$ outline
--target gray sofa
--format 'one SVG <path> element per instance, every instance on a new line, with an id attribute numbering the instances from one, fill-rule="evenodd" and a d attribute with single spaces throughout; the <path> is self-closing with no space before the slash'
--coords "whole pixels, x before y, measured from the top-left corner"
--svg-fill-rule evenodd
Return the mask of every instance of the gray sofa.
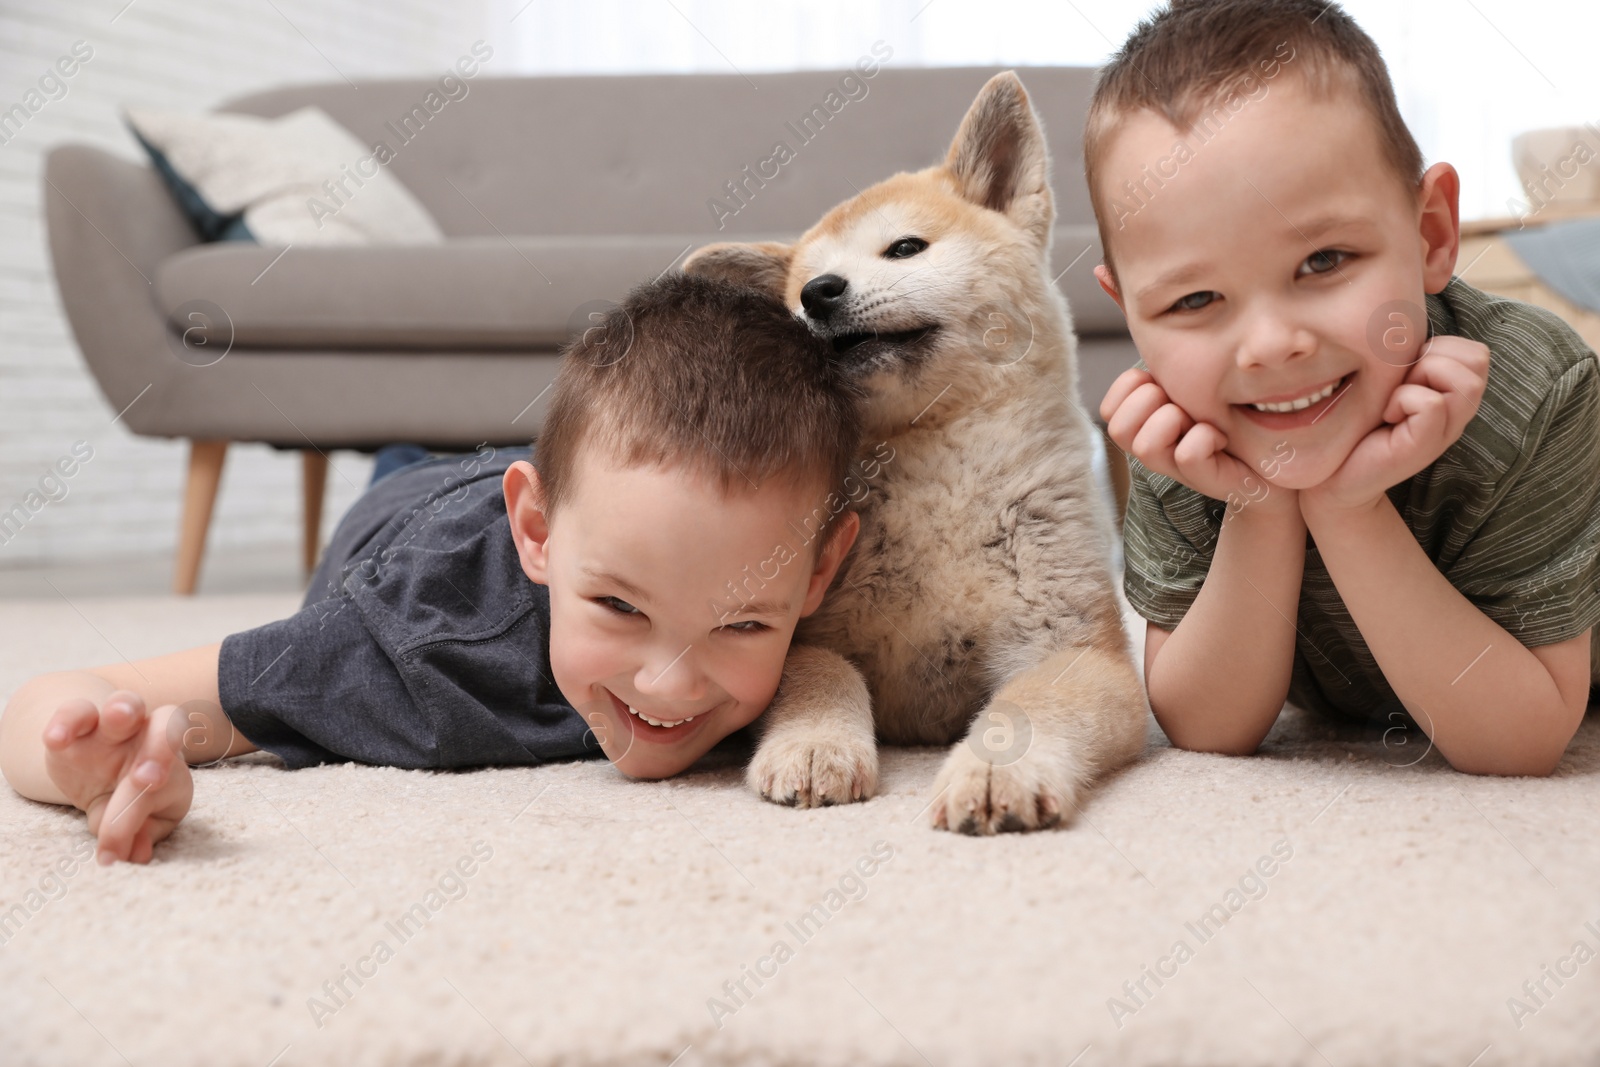
<path id="1" fill-rule="evenodd" d="M 43 193 L 54 270 L 75 338 L 107 401 L 133 432 L 191 440 L 190 475 L 175 586 L 192 592 L 227 442 L 260 442 L 304 452 L 306 460 L 306 568 L 315 562 L 326 451 L 410 440 L 439 450 L 525 442 L 537 432 L 558 349 L 590 310 L 680 262 L 689 249 L 717 240 L 795 237 L 832 206 L 885 175 L 939 161 L 974 95 L 996 68 L 897 68 L 884 66 L 834 114 L 820 105 L 845 72 L 623 76 L 481 77 L 401 148 L 387 168 L 429 209 L 448 239 L 432 246 L 278 248 L 238 242 L 200 243 L 152 167 L 85 145 L 59 145 L 47 155 Z M 1058 217 L 1053 256 L 1080 332 L 1081 395 L 1092 414 L 1112 377 L 1136 358 L 1120 313 L 1092 279 L 1101 252 L 1082 176 L 1080 137 L 1093 71 L 1088 68 L 1018 68 L 1050 137 Z M 395 141 L 384 125 L 410 112 L 434 84 L 421 80 L 297 86 L 239 97 L 218 110 L 274 117 L 314 102 L 365 142 Z M 771 181 L 746 178 L 781 140 L 795 153 Z"/>

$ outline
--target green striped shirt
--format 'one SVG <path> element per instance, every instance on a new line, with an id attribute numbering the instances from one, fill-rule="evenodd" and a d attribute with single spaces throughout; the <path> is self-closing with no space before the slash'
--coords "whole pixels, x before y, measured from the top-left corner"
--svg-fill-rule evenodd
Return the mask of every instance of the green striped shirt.
<path id="1" fill-rule="evenodd" d="M 1442 292 L 1425 298 L 1432 334 L 1473 338 L 1491 349 L 1490 370 L 1480 408 L 1463 433 L 1431 466 L 1387 490 L 1389 498 L 1435 566 L 1481 612 L 1529 647 L 1564 641 L 1600 624 L 1600 367 L 1593 352 L 1564 321 L 1549 311 L 1513 300 L 1493 297 L 1454 277 Z M 1169 631 L 1181 621 L 1205 581 L 1226 506 L 1148 469 L 1130 455 L 1131 489 L 1124 529 L 1125 591 L 1133 607 L 1149 621 Z M 1353 621 L 1308 534 L 1298 611 L 1296 649 L 1289 700 L 1299 706 L 1387 721 L 1405 712 Z M 1592 634 L 1591 674 L 1600 683 L 1600 634 Z"/>

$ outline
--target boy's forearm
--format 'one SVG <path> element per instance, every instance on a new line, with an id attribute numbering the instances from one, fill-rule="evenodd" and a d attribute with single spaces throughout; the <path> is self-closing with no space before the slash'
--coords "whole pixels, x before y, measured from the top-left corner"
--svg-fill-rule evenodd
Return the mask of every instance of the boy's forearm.
<path id="1" fill-rule="evenodd" d="M 1276 720 L 1287 695 L 1293 666 L 1298 602 L 1304 563 L 1306 529 L 1297 507 L 1273 510 L 1249 504 L 1224 522 L 1206 580 L 1190 609 L 1146 666 L 1146 682 L 1153 713 L 1171 741 L 1182 748 L 1238 754 L 1252 753 Z"/>
<path id="2" fill-rule="evenodd" d="M 1307 519 L 1329 574 L 1387 681 L 1445 758 L 1460 771 L 1496 774 L 1546 774 L 1556 766 L 1582 715 L 1575 716 L 1542 661 L 1457 591 L 1427 556 L 1385 494 L 1374 506 L 1354 511 L 1313 509 Z"/>

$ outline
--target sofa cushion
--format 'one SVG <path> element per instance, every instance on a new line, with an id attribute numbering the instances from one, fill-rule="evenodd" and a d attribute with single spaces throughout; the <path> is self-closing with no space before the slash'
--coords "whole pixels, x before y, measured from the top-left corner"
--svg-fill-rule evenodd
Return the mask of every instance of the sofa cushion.
<path id="1" fill-rule="evenodd" d="M 130 132 L 150 157 L 152 166 L 161 177 L 179 209 L 195 229 L 198 236 L 205 241 L 229 240 L 256 241 L 244 220 L 243 209 L 228 216 L 215 210 L 189 181 L 174 168 L 164 152 L 140 135 L 139 131 L 129 123 Z"/>
<path id="2" fill-rule="evenodd" d="M 126 111 L 127 122 L 152 156 L 179 180 L 174 192 L 192 191 L 194 200 L 180 196 L 180 203 L 193 218 L 206 219 L 206 212 L 225 220 L 242 213 L 249 232 L 261 241 L 278 245 L 299 244 L 437 243 L 443 235 L 425 208 L 369 149 L 319 107 L 309 105 L 274 120 L 238 114 L 194 114 L 139 108 Z M 205 210 L 195 214 L 197 200 Z"/>
<path id="3" fill-rule="evenodd" d="M 244 244 L 199 245 L 164 259 L 155 278 L 156 299 L 171 322 L 181 330 L 192 325 L 191 313 L 200 301 L 221 309 L 235 347 L 294 348 L 525 350 L 557 347 L 589 321 L 587 314 L 681 261 L 688 250 L 709 242 L 700 234 L 560 237 L 459 238 L 432 245 L 273 248 Z M 1094 227 L 1063 227 L 1056 234 L 1057 285 L 1068 295 L 1078 333 L 1126 335 L 1120 310 L 1098 287 L 1092 272 L 1100 256 Z M 792 234 L 751 238 L 792 240 Z"/>
<path id="4" fill-rule="evenodd" d="M 225 315 L 235 347 L 440 350 L 557 348 L 607 300 L 618 300 L 634 285 L 656 277 L 704 240 L 696 236 L 458 238 L 435 245 L 371 247 L 291 247 L 287 250 L 245 245 L 200 245 L 167 257 L 156 272 L 155 289 L 159 306 L 175 326 L 183 329 L 196 301 L 214 304 Z"/>

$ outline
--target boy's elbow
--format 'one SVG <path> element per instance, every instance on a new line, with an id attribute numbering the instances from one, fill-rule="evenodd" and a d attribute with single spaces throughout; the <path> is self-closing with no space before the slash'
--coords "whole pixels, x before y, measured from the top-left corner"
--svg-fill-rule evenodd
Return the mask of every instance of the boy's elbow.
<path id="1" fill-rule="evenodd" d="M 1218 735 L 1214 736 L 1178 734 L 1168 731 L 1167 735 L 1174 747 L 1182 750 L 1228 756 L 1251 756 L 1258 750 L 1262 737 Z"/>
<path id="2" fill-rule="evenodd" d="M 1454 758 L 1446 757 L 1454 769 L 1463 773 L 1486 776 L 1523 777 L 1548 777 L 1556 770 L 1565 754 L 1566 746 L 1564 742 L 1560 747 L 1553 750 L 1547 746 L 1542 746 L 1535 751 L 1511 754 L 1495 753 Z"/>
<path id="3" fill-rule="evenodd" d="M 1276 708 L 1273 715 L 1230 714 L 1230 721 L 1204 721 L 1191 709 L 1176 711 L 1158 706 L 1152 700 L 1152 710 L 1158 723 L 1174 747 L 1182 750 L 1230 756 L 1250 756 L 1257 751 L 1276 718 Z"/>
<path id="4" fill-rule="evenodd" d="M 1559 766 L 1582 718 L 1568 724 L 1568 716 L 1560 716 L 1544 736 L 1523 737 L 1523 744 L 1513 747 L 1508 746 L 1492 747 L 1482 751 L 1443 753 L 1454 770 L 1475 775 L 1517 777 L 1549 777 Z"/>

